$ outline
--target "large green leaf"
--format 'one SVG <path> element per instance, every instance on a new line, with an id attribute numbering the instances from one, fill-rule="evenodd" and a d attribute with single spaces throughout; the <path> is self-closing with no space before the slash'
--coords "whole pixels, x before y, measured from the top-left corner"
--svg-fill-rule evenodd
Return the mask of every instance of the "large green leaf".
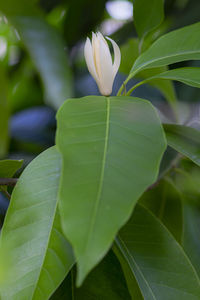
<path id="1" fill-rule="evenodd" d="M 116 241 L 113 245 L 113 249 L 118 258 L 118 259 L 121 264 L 122 270 L 123 268 L 124 275 L 126 279 L 127 285 L 132 299 L 135 300 L 144 300 L 144 298 L 142 294 L 135 276 L 130 267 L 130 264 L 128 260 L 126 260 L 122 251 L 120 251 L 117 245 L 117 238 Z"/>
<path id="2" fill-rule="evenodd" d="M 195 163 L 200 166 L 200 131 L 193 128 L 181 125 L 168 124 L 164 124 L 164 129 L 166 134 L 168 145 L 175 149 L 177 151 L 184 155 L 190 159 Z"/>
<path id="3" fill-rule="evenodd" d="M 134 0 L 134 7 L 133 11 L 134 17 L 134 21 L 137 32 L 140 38 L 141 38 L 160 25 L 163 20 L 164 16 L 164 1 L 162 0 L 154 0 L 148 1 L 150 0 Z"/>
<path id="4" fill-rule="evenodd" d="M 124 258 L 124 263 L 128 264 L 130 269 L 134 274 L 140 287 L 142 293 L 145 300 L 176 300 L 180 299 L 185 300 L 198 300 L 200 293 L 200 282 L 192 265 L 181 247 L 173 237 L 157 218 L 142 206 L 137 206 L 130 221 L 128 222 L 120 232 L 116 242 L 118 249 L 116 253 L 120 251 Z"/>
<path id="5" fill-rule="evenodd" d="M 109 252 L 99 265 L 93 270 L 86 279 L 83 284 L 80 288 L 76 288 L 75 283 L 75 269 L 72 269 L 70 273 L 58 289 L 50 299 L 51 300 L 102 300 L 131 300 L 127 287 L 125 279 L 120 264 L 113 251 L 109 251 Z"/>
<path id="6" fill-rule="evenodd" d="M 21 38 L 31 57 L 42 79 L 44 85 L 47 103 L 52 105 L 56 109 L 63 103 L 65 99 L 72 96 L 72 80 L 70 68 L 67 59 L 67 54 L 64 50 L 64 44 L 58 32 L 42 18 L 41 14 L 36 6 L 32 5 L 29 1 L 23 0 L 18 1 L 12 0 L 0 2 L 0 10 L 8 17 L 19 33 Z"/>
<path id="7" fill-rule="evenodd" d="M 187 172 L 182 169 L 176 169 L 176 185 L 179 189 L 181 193 L 183 205 L 183 216 L 184 224 L 183 237 L 183 241 L 182 245 L 183 245 L 185 251 L 193 264 L 193 265 L 199 276 L 200 276 L 200 258 L 199 254 L 200 250 L 200 238 L 199 240 L 200 232 L 200 201 L 199 203 L 200 195 L 199 187 L 200 185 L 200 169 L 197 167 L 194 169 L 189 168 Z"/>
<path id="8" fill-rule="evenodd" d="M 129 76 L 129 80 L 137 73 L 142 70 L 154 67 L 158 67 L 168 65 L 176 62 L 188 60 L 196 60 L 200 59 L 200 41 L 199 37 L 200 27 L 200 22 L 171 32 L 166 34 L 154 42 L 151 47 L 138 58 L 133 65 Z"/>
<path id="9" fill-rule="evenodd" d="M 200 88 L 200 68 L 194 67 L 185 67 L 187 68 L 183 68 L 173 69 L 160 74 L 156 74 L 156 75 L 148 79 L 147 82 L 150 80 L 160 79 L 171 80 L 175 80 L 186 84 L 195 87 Z"/>
<path id="10" fill-rule="evenodd" d="M 60 169 L 61 161 L 60 156 L 55 147 L 45 151 L 30 163 L 21 176 L 12 194 L 11 202 L 6 216 L 1 235 L 0 243 L 1 249 L 6 249 L 8 254 L 7 261 L 10 262 L 6 265 L 3 261 L 3 269 L 1 261 L 0 270 L 6 269 L 8 273 L 6 278 L 4 278 L 4 283 L 0 283 L 1 300 L 40 300 L 49 299 L 50 296 L 62 281 L 74 262 L 70 246 L 64 237 L 60 225 L 60 219 L 57 207 L 58 202 L 57 193 L 60 174 Z"/>
<path id="11" fill-rule="evenodd" d="M 157 177 L 160 161 L 166 146 L 164 134 L 156 111 L 148 101 L 142 99 L 130 97 L 108 97 L 89 96 L 78 99 L 69 99 L 62 107 L 57 114 L 58 126 L 56 142 L 63 159 L 61 182 L 59 195 L 60 199 L 59 205 L 64 233 L 73 246 L 78 263 L 78 285 L 80 285 L 87 274 L 103 257 L 108 250 L 118 230 L 128 219 L 136 202 L 145 189 L 155 181 Z"/>
<path id="12" fill-rule="evenodd" d="M 153 212 L 168 229 L 174 236 L 178 242 L 182 242 L 183 230 L 183 210 L 182 205 L 181 196 L 179 192 L 175 187 L 173 183 L 167 178 L 166 178 L 160 182 L 158 186 L 145 192 L 140 201 L 143 205 Z"/>

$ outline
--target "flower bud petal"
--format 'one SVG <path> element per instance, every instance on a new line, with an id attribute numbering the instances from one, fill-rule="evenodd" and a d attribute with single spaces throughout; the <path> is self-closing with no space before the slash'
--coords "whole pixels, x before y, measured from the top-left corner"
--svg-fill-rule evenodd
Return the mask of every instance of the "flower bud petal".
<path id="1" fill-rule="evenodd" d="M 108 37 L 106 37 L 112 44 L 114 51 L 114 58 L 113 69 L 113 73 L 114 79 L 116 75 L 120 65 L 121 59 L 121 53 L 119 48 L 115 41 Z"/>
<path id="2" fill-rule="evenodd" d="M 93 56 L 93 51 L 91 43 L 89 38 L 87 38 L 84 49 L 84 54 L 87 66 L 90 73 L 97 83 L 98 79 L 97 72 L 96 72 Z"/>
<path id="3" fill-rule="evenodd" d="M 106 41 L 100 33 L 97 34 L 97 35 L 100 45 L 100 49 L 99 53 L 100 57 L 100 65 L 101 73 L 99 78 L 100 84 L 99 88 L 101 93 L 101 94 L 106 95 L 106 96 L 111 94 L 112 90 L 113 82 L 113 76 L 112 63 L 112 59 L 108 45 Z"/>

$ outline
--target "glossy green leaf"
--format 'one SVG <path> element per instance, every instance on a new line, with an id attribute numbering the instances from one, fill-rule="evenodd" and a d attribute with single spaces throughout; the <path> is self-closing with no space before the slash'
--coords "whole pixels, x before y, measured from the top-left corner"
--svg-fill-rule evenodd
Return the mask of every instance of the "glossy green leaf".
<path id="1" fill-rule="evenodd" d="M 183 210 L 182 205 L 181 196 L 179 192 L 169 178 L 165 178 L 155 187 L 145 192 L 141 198 L 140 201 L 145 207 L 155 214 L 155 215 L 168 229 L 171 232 L 178 242 L 182 243 L 183 229 Z"/>
<path id="2" fill-rule="evenodd" d="M 151 47 L 140 56 L 138 58 L 134 63 L 130 73 L 129 78 L 131 78 L 137 73 L 142 70 L 154 67 L 159 67 L 164 66 L 181 61 L 190 60 L 196 60 L 200 59 L 200 41 L 199 37 L 200 27 L 200 22 L 182 28 L 171 32 L 164 35 L 153 43 Z"/>
<path id="3" fill-rule="evenodd" d="M 193 128 L 181 125 L 168 124 L 164 124 L 164 129 L 166 134 L 168 145 L 172 147 L 174 149 L 190 159 L 195 163 L 200 166 L 200 131 Z"/>
<path id="4" fill-rule="evenodd" d="M 57 208 L 58 201 L 57 194 L 60 173 L 61 157 L 54 146 L 44 152 L 31 162 L 22 174 L 12 193 L 11 201 L 2 230 L 0 243 L 1 249 L 6 249 L 8 255 L 6 260 L 8 260 L 7 268 L 8 274 L 3 284 L 0 283 L 0 288 L 1 300 L 42 300 L 49 299 L 50 295 L 54 292 L 67 273 L 70 269 L 74 262 L 71 248 L 62 233 L 60 222 L 60 217 Z M 2 265 L 0 266 L 1 271 Z"/>
<path id="5" fill-rule="evenodd" d="M 58 289 L 50 299 L 51 300 L 97 300 L 95 299 L 104 300 L 131 300 L 130 294 L 129 294 L 124 276 L 120 264 L 118 260 L 112 251 L 109 252 L 99 265 L 93 270 L 86 279 L 83 284 L 80 288 L 76 288 L 75 283 L 75 278 L 76 274 L 75 269 L 72 269 L 70 273 Z"/>
<path id="6" fill-rule="evenodd" d="M 160 74 L 158 74 L 147 80 L 162 79 L 168 79 L 178 81 L 191 86 L 195 87 L 200 88 L 200 68 L 194 67 L 186 67 L 188 68 L 183 68 L 173 69 Z"/>
<path id="7" fill-rule="evenodd" d="M 148 210 L 141 206 L 137 206 L 134 211 L 133 215 L 128 223 L 123 228 L 120 232 L 116 242 L 117 247 L 124 257 L 124 259 L 129 265 L 129 267 L 136 277 L 142 293 L 145 300 L 176 300 L 180 299 L 185 300 L 198 300 L 200 293 L 200 281 L 192 265 L 181 247 L 176 241 L 163 224 L 152 214 Z"/>
<path id="8" fill-rule="evenodd" d="M 162 0 L 150 0 L 152 1 L 146 0 L 134 0 L 133 18 L 136 29 L 139 36 L 141 38 L 160 25 L 164 18 L 164 1 Z"/>
<path id="9" fill-rule="evenodd" d="M 52 105 L 57 110 L 64 100 L 72 96 L 72 77 L 71 72 L 67 58 L 67 54 L 64 50 L 64 44 L 60 35 L 55 29 L 45 21 L 37 7 L 28 1 L 24 0 L 17 1 L 13 0 L 0 2 L 0 11 L 6 14 L 6 15 L 17 30 L 35 65 L 43 81 L 47 103 Z"/>
<path id="10" fill-rule="evenodd" d="M 118 230 L 128 219 L 136 202 L 145 189 L 155 181 L 157 177 L 160 161 L 166 146 L 164 134 L 156 111 L 148 101 L 142 99 L 130 97 L 107 97 L 89 96 L 78 99 L 70 99 L 62 106 L 57 115 L 58 126 L 56 142 L 63 159 L 63 165 L 59 195 L 60 199 L 59 205 L 64 233 L 73 246 L 78 263 L 78 285 L 80 285 L 87 274 L 103 257 L 108 250 Z"/>

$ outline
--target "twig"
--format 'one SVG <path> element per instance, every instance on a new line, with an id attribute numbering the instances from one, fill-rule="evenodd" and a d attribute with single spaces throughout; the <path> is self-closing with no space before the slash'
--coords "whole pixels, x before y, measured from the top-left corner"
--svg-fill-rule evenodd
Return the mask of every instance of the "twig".
<path id="1" fill-rule="evenodd" d="M 17 178 L 0 178 L 0 187 L 2 185 L 11 186 L 15 186 L 18 180 Z"/>
<path id="2" fill-rule="evenodd" d="M 1 191 L 10 201 L 11 196 L 6 190 L 1 190 Z"/>

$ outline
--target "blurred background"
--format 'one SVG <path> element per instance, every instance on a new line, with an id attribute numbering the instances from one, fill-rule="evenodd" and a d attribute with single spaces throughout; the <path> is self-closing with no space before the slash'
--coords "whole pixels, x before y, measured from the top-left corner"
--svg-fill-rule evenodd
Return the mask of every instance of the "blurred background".
<path id="1" fill-rule="evenodd" d="M 115 80 L 113 91 L 114 96 L 129 72 L 134 61 L 139 54 L 138 45 L 139 44 L 133 22 L 133 1 L 119 0 L 93 0 L 1 0 L 0 5 L 0 159 L 24 159 L 23 168 L 36 156 L 41 152 L 54 144 L 56 125 L 55 112 L 68 97 L 80 97 L 88 95 L 98 95 L 97 86 L 87 70 L 83 55 L 83 50 L 85 39 L 93 31 L 99 31 L 115 40 L 121 48 L 122 60 L 119 72 Z M 166 98 L 177 98 L 179 102 L 178 109 L 179 121 L 199 129 L 200 109 L 198 103 L 200 99 L 200 90 L 179 83 L 171 84 L 166 94 L 166 87 L 156 81 L 152 86 L 145 85 L 135 90 L 134 95 L 151 100 L 160 111 L 163 119 L 169 122 L 174 122 L 174 116 Z M 158 29 L 149 35 L 141 51 L 147 49 L 151 43 L 161 35 L 167 32 L 199 21 L 200 0 L 165 0 L 165 19 Z M 7 198 L 0 194 L 0 215 L 4 216 L 8 203 Z M 198 62 L 177 63 L 176 66 L 197 66 Z M 146 74 L 141 74 L 141 78 L 145 78 Z M 141 80 L 137 77 L 134 81 Z M 133 81 L 128 85 L 131 87 Z"/>

